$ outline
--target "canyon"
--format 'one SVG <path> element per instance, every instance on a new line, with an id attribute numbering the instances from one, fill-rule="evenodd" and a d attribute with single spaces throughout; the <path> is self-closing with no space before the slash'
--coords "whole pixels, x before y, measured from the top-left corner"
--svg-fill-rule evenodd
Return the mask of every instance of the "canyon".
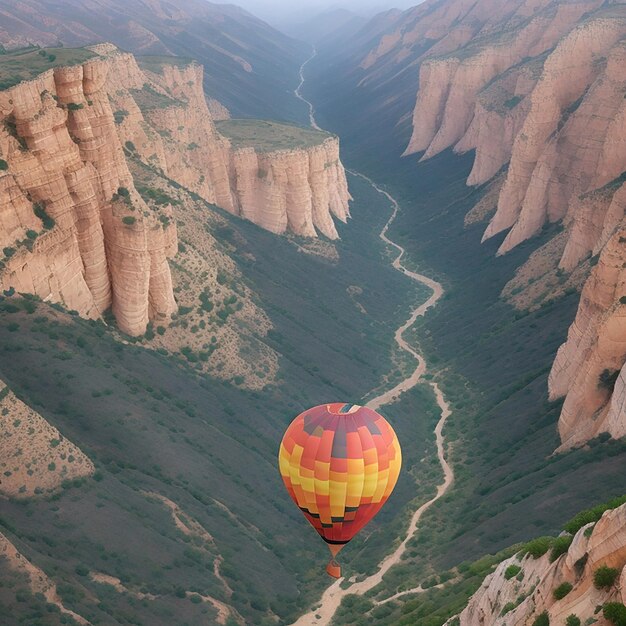
<path id="1" fill-rule="evenodd" d="M 286 144 L 257 153 L 252 134 L 250 144 L 233 148 L 229 140 L 218 133 L 202 89 L 202 67 L 194 63 L 145 58 L 142 69 L 133 56 L 105 43 L 85 51 L 92 57 L 83 63 L 53 68 L 0 93 L 3 128 L 0 137 L 0 150 L 3 160 L 1 245 L 4 255 L 0 284 L 6 292 L 31 293 L 95 320 L 111 309 L 121 331 L 130 335 L 143 335 L 149 323 L 167 325 L 178 309 L 168 260 L 178 253 L 177 219 L 170 196 L 153 186 L 136 186 L 131 169 L 140 167 L 187 190 L 196 197 L 275 232 L 314 237 L 318 231 L 332 239 L 338 236 L 332 217 L 347 220 L 349 195 L 336 137 L 311 131 L 305 146 Z M 271 130 L 280 136 L 280 124 Z"/>
<path id="2" fill-rule="evenodd" d="M 428 160 L 451 148 L 457 155 L 473 151 L 473 166 L 466 182 L 471 187 L 489 186 L 490 191 L 469 220 L 486 221 L 482 241 L 499 236 L 497 255 L 503 255 L 557 223 L 563 230 L 546 242 L 521 268 L 501 296 L 520 310 L 536 307 L 572 288 L 582 292 L 579 310 L 568 337 L 556 357 L 549 380 L 549 400 L 566 398 L 559 423 L 562 450 L 581 445 L 604 432 L 619 439 L 626 430 L 621 371 L 626 362 L 626 338 L 622 308 L 623 285 L 619 269 L 626 260 L 626 252 L 619 242 L 623 241 L 626 155 L 626 6 L 621 2 L 580 1 L 559 3 L 553 0 L 473 3 L 456 0 L 449 2 L 426 2 L 416 8 L 389 16 L 389 22 L 370 44 L 354 39 L 352 56 L 361 55 L 357 91 L 377 93 L 389 75 L 411 79 L 419 87 L 412 112 L 406 86 L 396 86 L 393 98 L 407 111 L 400 120 L 411 119 L 412 132 L 404 153 Z"/>

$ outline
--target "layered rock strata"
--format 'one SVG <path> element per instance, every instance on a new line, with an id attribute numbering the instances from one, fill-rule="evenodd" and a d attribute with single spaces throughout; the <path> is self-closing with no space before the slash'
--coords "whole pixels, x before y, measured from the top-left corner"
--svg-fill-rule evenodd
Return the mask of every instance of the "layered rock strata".
<path id="1" fill-rule="evenodd" d="M 121 329 L 130 334 L 142 333 L 150 319 L 166 319 L 176 310 L 167 258 L 176 247 L 175 225 L 166 228 L 151 212 L 134 187 L 121 144 L 116 131 L 113 114 L 105 86 L 111 66 L 106 58 L 97 58 L 82 65 L 51 70 L 33 80 L 0 93 L 1 122 L 0 151 L 7 166 L 0 185 L 5 190 L 0 199 L 4 257 L 0 285 L 6 290 L 33 293 L 45 300 L 59 302 L 87 317 L 97 317 L 111 307 Z"/>
<path id="2" fill-rule="evenodd" d="M 579 445 L 603 432 L 607 432 L 617 438 L 626 436 L 626 413 L 624 403 L 624 365 L 626 361 L 626 227 L 621 227 L 610 239 L 604 248 L 583 289 L 576 318 L 569 330 L 567 340 L 559 349 L 549 377 L 550 399 L 565 398 L 559 422 L 559 430 L 563 448 Z"/>
<path id="3" fill-rule="evenodd" d="M 597 523 L 584 526 L 576 533 L 567 552 L 551 563 L 549 553 L 537 559 L 527 556 L 516 555 L 500 563 L 496 570 L 485 579 L 481 587 L 471 598 L 465 609 L 454 619 L 447 621 L 448 626 L 456 622 L 460 626 L 525 626 L 532 623 L 542 613 L 547 612 L 550 624 L 564 624 L 567 617 L 574 615 L 578 617 L 581 623 L 607 624 L 598 608 L 609 602 L 626 602 L 626 591 L 624 587 L 626 576 L 626 504 L 616 509 L 607 511 Z M 618 583 L 605 589 L 596 589 L 593 580 L 595 571 L 602 566 L 618 569 Z M 555 590 L 565 583 L 572 587 L 561 600 L 555 597 Z"/>
<path id="4" fill-rule="evenodd" d="M 414 54 L 419 65 L 419 86 L 413 117 L 413 131 L 406 153 L 422 152 L 425 160 L 450 147 L 457 152 L 475 151 L 474 165 L 467 181 L 471 186 L 502 179 L 493 216 L 479 207 L 471 214 L 490 218 L 482 241 L 506 232 L 497 254 L 504 254 L 540 232 L 549 223 L 563 223 L 564 229 L 533 254 L 503 291 L 503 296 L 519 308 L 530 308 L 566 292 L 583 287 L 578 314 L 556 358 L 549 380 L 550 399 L 565 398 L 559 429 L 563 448 L 581 444 L 605 431 L 618 438 L 626 432 L 621 370 L 626 362 L 626 325 L 622 324 L 623 292 L 622 266 L 626 261 L 626 250 L 620 242 L 624 237 L 626 196 L 626 5 L 622 2 L 537 0 L 501 3 L 456 1 L 442 3 L 428 2 L 399 16 L 361 65 L 367 73 L 362 82 L 372 81 L 383 66 L 400 65 Z"/>
<path id="5" fill-rule="evenodd" d="M 345 223 L 349 215 L 349 193 L 344 169 L 339 159 L 339 142 L 333 137 L 314 147 L 273 152 L 259 152 L 253 147 L 235 149 L 231 155 L 230 172 L 233 181 L 235 204 L 237 214 L 274 233 L 291 232 L 301 236 L 314 237 L 319 233 L 330 239 L 338 239 L 333 216 Z"/>
<path id="6" fill-rule="evenodd" d="M 171 206 L 150 195 L 155 190 L 136 188 L 128 166 L 129 160 L 139 161 L 210 203 L 276 232 L 312 236 L 318 231 L 331 238 L 338 237 L 332 218 L 347 219 L 349 195 L 344 171 L 338 157 L 338 141 L 320 132 L 320 143 L 305 150 L 281 151 L 259 155 L 252 150 L 233 150 L 229 141 L 218 133 L 202 90 L 202 68 L 194 63 L 148 61 L 142 69 L 132 55 L 119 52 L 114 46 L 103 44 L 90 48 L 97 56 L 77 66 L 56 68 L 0 93 L 0 238 L 4 255 L 0 275 L 0 288 L 36 294 L 45 300 L 59 302 L 87 317 L 96 318 L 111 308 L 121 330 L 134 336 L 144 333 L 149 322 L 166 323 L 177 310 L 168 260 L 177 252 L 175 217 Z M 261 169 L 269 173 L 264 181 L 258 180 Z"/>

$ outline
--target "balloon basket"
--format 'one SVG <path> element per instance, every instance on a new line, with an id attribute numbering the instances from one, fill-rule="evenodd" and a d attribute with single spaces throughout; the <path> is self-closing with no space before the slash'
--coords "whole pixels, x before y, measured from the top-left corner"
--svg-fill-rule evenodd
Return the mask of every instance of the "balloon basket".
<path id="1" fill-rule="evenodd" d="M 326 567 L 326 571 L 328 575 L 332 577 L 337 579 L 341 577 L 341 567 L 335 559 L 331 559 Z"/>

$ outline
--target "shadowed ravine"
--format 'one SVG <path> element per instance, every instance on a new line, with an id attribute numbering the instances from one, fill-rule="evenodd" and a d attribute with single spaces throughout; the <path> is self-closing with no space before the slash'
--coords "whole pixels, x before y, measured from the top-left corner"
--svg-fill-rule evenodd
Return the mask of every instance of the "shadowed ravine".
<path id="1" fill-rule="evenodd" d="M 400 562 L 409 541 L 416 535 L 421 517 L 431 506 L 445 494 L 452 484 L 454 476 L 451 468 L 446 459 L 443 428 L 447 419 L 451 413 L 449 405 L 437 383 L 430 382 L 442 414 L 435 428 L 437 455 L 445 479 L 437 488 L 435 496 L 420 506 L 413 514 L 404 540 L 388 555 L 380 563 L 377 572 L 357 583 L 350 579 L 351 585 L 345 589 L 341 587 L 343 579 L 339 579 L 326 589 L 317 608 L 300 617 L 292 626 L 325 626 L 330 623 L 343 598 L 348 595 L 362 595 L 377 586 L 390 568 Z M 379 235 L 385 244 L 393 247 L 398 253 L 391 265 L 409 278 L 431 288 L 432 294 L 428 300 L 413 310 L 408 320 L 395 331 L 394 339 L 399 348 L 414 357 L 417 363 L 413 372 L 393 388 L 370 400 L 366 405 L 374 409 L 397 400 L 400 395 L 417 385 L 427 371 L 427 365 L 424 359 L 403 337 L 405 331 L 409 329 L 419 317 L 424 315 L 430 308 L 435 306 L 444 293 L 443 287 L 437 281 L 408 269 L 401 263 L 406 250 L 387 236 L 388 231 L 395 219 L 399 210 L 398 202 L 387 192 L 382 189 L 368 177 L 356 171 L 348 170 L 352 175 L 361 178 L 366 181 L 379 193 L 390 201 L 393 211 Z M 308 106 L 310 124 L 313 128 L 321 130 L 316 121 L 314 106 L 301 93 L 305 80 L 304 71 L 307 64 L 317 55 L 315 48 L 311 57 L 304 62 L 300 69 L 300 83 L 294 93 L 302 101 Z M 421 586 L 396 594 L 393 598 L 423 591 Z M 380 605 L 392 598 L 380 601 Z"/>

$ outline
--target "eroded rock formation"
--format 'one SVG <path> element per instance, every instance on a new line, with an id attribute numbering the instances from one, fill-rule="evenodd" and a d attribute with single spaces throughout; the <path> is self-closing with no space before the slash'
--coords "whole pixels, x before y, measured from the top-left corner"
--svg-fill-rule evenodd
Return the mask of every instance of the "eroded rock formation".
<path id="1" fill-rule="evenodd" d="M 251 147 L 234 150 L 230 161 L 236 210 L 238 214 L 266 229 L 276 233 L 290 232 L 307 237 L 316 237 L 318 232 L 331 239 L 339 238 L 332 216 L 344 222 L 350 217 L 348 205 L 350 198 L 344 169 L 339 159 L 339 144 L 337 138 L 332 137 L 316 146 L 294 150 L 283 150 L 276 152 L 260 152 Z"/>
<path id="2" fill-rule="evenodd" d="M 454 618 L 446 624 L 457 623 L 461 626 L 525 626 L 532 623 L 542 612 L 547 612 L 551 624 L 564 624 L 567 616 L 576 615 L 582 623 L 607 623 L 596 609 L 608 602 L 626 602 L 626 593 L 622 583 L 613 585 L 606 589 L 597 589 L 593 582 L 593 573 L 601 566 L 614 568 L 621 572 L 619 580 L 624 582 L 626 559 L 626 504 L 618 508 L 606 512 L 596 524 L 587 524 L 576 533 L 568 550 L 552 563 L 548 553 L 538 559 L 517 555 L 500 563 L 494 573 L 489 575 L 458 617 L 458 623 Z M 554 591 L 564 583 L 569 583 L 571 590 L 561 599 L 555 598 Z"/>
<path id="3" fill-rule="evenodd" d="M 105 87 L 111 64 L 106 58 L 97 58 L 82 65 L 49 71 L 36 79 L 0 93 L 0 107 L 3 125 L 0 131 L 0 153 L 8 165 L 0 184 L 8 192 L 0 196 L 4 257 L 0 285 L 6 290 L 33 293 L 45 300 L 59 302 L 87 317 L 97 317 L 111 307 L 121 329 L 130 334 L 143 333 L 150 318 L 167 318 L 176 310 L 167 257 L 173 251 L 176 241 L 175 226 L 165 227 L 150 210 L 134 187 L 114 122 L 113 113 Z"/>
<path id="4" fill-rule="evenodd" d="M 207 201 L 274 231 L 314 237 L 318 231 L 330 238 L 338 237 L 332 218 L 347 219 L 349 193 L 336 139 L 321 133 L 319 144 L 303 150 L 286 150 L 257 154 L 253 149 L 235 150 L 217 131 L 202 89 L 202 67 L 194 63 L 147 58 L 141 68 L 131 54 L 121 53 L 109 43 L 91 47 L 95 57 L 77 66 L 56 68 L 0 94 L 0 157 L 4 163 L 0 178 L 0 243 L 4 253 L 0 284 L 3 289 L 36 294 L 45 300 L 59 302 L 87 317 L 96 318 L 111 308 L 122 331 L 135 336 L 144 333 L 149 322 L 165 325 L 177 309 L 168 261 L 177 251 L 176 221 L 171 205 L 154 197 L 154 190 L 135 186 L 128 162 L 135 160 Z M 228 114 L 212 105 L 222 119 Z"/>
<path id="5" fill-rule="evenodd" d="M 626 6 L 623 2 L 531 0 L 469 2 L 456 0 L 441 3 L 432 1 L 398 15 L 362 63 L 362 84 L 379 81 L 383 71 L 411 62 L 419 67 L 419 88 L 413 115 L 413 131 L 405 154 L 420 153 L 425 160 L 450 147 L 459 153 L 475 150 L 474 165 L 467 182 L 470 186 L 498 180 L 497 202 L 488 193 L 489 207 L 483 202 L 467 219 L 489 218 L 483 240 L 506 232 L 497 254 L 505 254 L 552 223 L 562 223 L 565 229 L 531 255 L 503 291 L 503 297 L 519 308 L 531 308 L 584 284 L 578 315 L 556 359 L 550 378 L 550 398 L 566 397 L 559 426 L 563 447 L 579 445 L 605 431 L 616 437 L 625 435 L 622 367 L 626 360 L 626 326 L 621 322 L 623 289 L 622 266 L 626 261 L 626 250 L 622 244 L 626 201 Z M 496 204 L 493 216 L 487 209 Z"/>

